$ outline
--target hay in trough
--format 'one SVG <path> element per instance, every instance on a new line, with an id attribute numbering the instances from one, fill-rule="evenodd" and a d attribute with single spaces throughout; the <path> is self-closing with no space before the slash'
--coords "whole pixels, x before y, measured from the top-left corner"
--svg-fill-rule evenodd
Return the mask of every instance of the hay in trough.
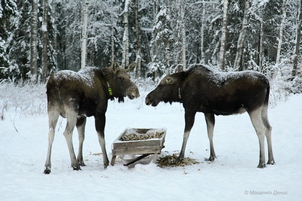
<path id="1" fill-rule="evenodd" d="M 194 159 L 187 157 L 185 158 L 181 161 L 177 161 L 178 156 L 175 154 L 172 155 L 169 155 L 162 157 L 161 156 L 157 162 L 157 163 L 159 167 L 176 167 L 180 166 L 183 167 L 188 165 L 199 164 L 199 162 Z"/>
<path id="2" fill-rule="evenodd" d="M 121 137 L 121 141 L 130 141 L 141 140 L 145 140 L 157 138 L 163 138 L 161 137 L 165 134 L 165 130 L 161 129 L 162 130 L 148 129 L 128 129 L 129 130 L 125 131 L 125 134 Z"/>

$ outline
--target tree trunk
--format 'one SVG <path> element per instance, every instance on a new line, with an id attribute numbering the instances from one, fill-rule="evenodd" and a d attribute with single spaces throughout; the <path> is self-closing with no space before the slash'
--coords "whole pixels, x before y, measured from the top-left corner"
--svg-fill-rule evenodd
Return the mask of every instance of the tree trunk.
<path id="1" fill-rule="evenodd" d="M 205 63 L 204 50 L 204 31 L 205 15 L 205 3 L 203 0 L 202 9 L 202 20 L 200 33 L 201 35 L 200 34 L 201 39 L 200 44 L 201 45 L 200 48 L 201 54 L 200 63 Z"/>
<path id="2" fill-rule="evenodd" d="M 302 0 L 300 2 L 300 5 L 299 18 L 296 34 L 296 44 L 294 57 L 293 64 L 292 77 L 294 78 L 296 76 L 298 67 L 298 60 L 301 55 L 300 54 L 300 47 L 301 35 L 302 19 Z"/>
<path id="3" fill-rule="evenodd" d="M 283 32 L 285 23 L 286 15 L 286 8 L 287 0 L 283 0 L 282 11 L 282 18 L 280 26 L 279 38 L 277 51 L 276 64 L 279 64 L 280 62 L 280 57 L 282 42 L 283 36 Z"/>
<path id="4" fill-rule="evenodd" d="M 146 52 L 146 56 L 145 60 L 146 58 L 146 63 L 148 63 L 152 62 L 151 52 L 149 42 L 147 36 L 146 32 L 145 34 L 144 32 L 142 35 L 142 42 L 144 45 L 144 49 Z"/>
<path id="5" fill-rule="evenodd" d="M 44 83 L 46 82 L 46 78 L 48 74 L 48 32 L 47 28 L 48 16 L 48 0 L 43 0 L 43 14 L 42 31 L 43 42 L 42 59 L 42 74 L 41 79 L 42 83 Z"/>
<path id="6" fill-rule="evenodd" d="M 180 24 L 181 28 L 182 42 L 182 49 L 181 47 L 182 55 L 182 61 L 183 69 L 181 70 L 185 71 L 186 69 L 186 32 L 184 19 L 184 15 L 185 11 L 184 4 L 183 0 L 180 0 L 180 15 L 181 23 L 180 21 L 181 25 Z"/>
<path id="7" fill-rule="evenodd" d="M 220 68 L 223 72 L 225 69 L 225 54 L 226 42 L 227 26 L 227 18 L 228 4 L 228 0 L 223 0 L 223 17 L 222 34 L 221 38 L 220 55 Z"/>
<path id="8" fill-rule="evenodd" d="M 113 22 L 113 18 L 112 18 L 111 33 L 111 64 L 113 64 L 115 60 L 115 51 L 114 44 L 115 46 L 114 34 L 114 30 L 115 32 Z"/>
<path id="9" fill-rule="evenodd" d="M 137 49 L 136 62 L 136 78 L 142 77 L 141 76 L 141 39 L 140 34 L 139 17 L 138 11 L 139 9 L 138 0 L 135 0 L 135 18 L 136 34 Z"/>
<path id="10" fill-rule="evenodd" d="M 259 39 L 259 50 L 258 61 L 258 65 L 260 69 L 260 72 L 263 72 L 263 66 L 262 68 L 263 60 L 262 62 L 263 56 L 263 33 L 264 23 L 262 19 L 261 18 L 260 23 Z"/>
<path id="11" fill-rule="evenodd" d="M 37 34 L 38 24 L 37 5 L 38 4 L 37 0 L 33 0 L 32 3 L 31 23 L 31 51 L 30 56 L 31 74 L 32 78 L 31 78 L 34 83 L 37 83 L 38 81 L 38 77 L 37 60 L 38 56 L 37 45 L 38 36 Z"/>
<path id="12" fill-rule="evenodd" d="M 123 44 L 123 55 L 122 66 L 126 67 L 127 66 L 129 65 L 129 47 L 129 41 L 128 24 L 128 11 L 130 0 L 125 0 L 125 4 L 123 16 L 124 16 L 124 27 Z"/>
<path id="13" fill-rule="evenodd" d="M 54 51 L 54 67 L 52 68 L 56 69 L 58 68 L 56 67 L 61 66 L 58 64 L 59 60 L 58 55 L 59 48 L 58 43 L 58 39 L 57 35 L 58 35 L 57 23 L 53 23 L 53 25 L 54 33 L 52 37 L 54 38 L 52 38 L 53 42 L 53 46 L 52 44 Z M 57 19 L 57 16 L 59 11 L 57 9 L 57 2 L 53 1 L 52 1 L 51 5 L 52 9 L 50 11 L 52 16 L 56 19 Z"/>
<path id="14" fill-rule="evenodd" d="M 85 68 L 86 64 L 86 60 L 87 52 L 86 54 L 87 48 L 87 29 L 88 13 L 88 9 L 89 1 L 87 0 L 85 2 L 84 12 L 83 21 L 82 36 L 82 40 L 81 57 L 81 68 Z"/>
<path id="15" fill-rule="evenodd" d="M 243 19 L 242 28 L 239 35 L 237 46 L 237 50 L 234 64 L 234 68 L 237 69 L 243 70 L 244 68 L 243 63 L 241 67 L 240 64 L 240 63 L 243 53 L 243 47 L 245 39 L 246 31 L 248 24 L 249 12 L 250 4 L 250 0 L 245 0 L 245 6 L 244 15 Z"/>

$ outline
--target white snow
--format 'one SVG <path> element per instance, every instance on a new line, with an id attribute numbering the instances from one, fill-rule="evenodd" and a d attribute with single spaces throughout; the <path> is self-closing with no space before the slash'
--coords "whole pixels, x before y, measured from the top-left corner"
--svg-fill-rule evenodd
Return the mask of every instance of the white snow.
<path id="1" fill-rule="evenodd" d="M 41 28 L 42 32 L 47 32 L 47 24 L 42 24 Z"/>
<path id="2" fill-rule="evenodd" d="M 214 138 L 214 142 L 217 159 L 212 164 L 203 160 L 209 156 L 209 146 L 203 113 L 198 113 L 187 145 L 186 156 L 198 160 L 200 164 L 185 167 L 159 168 L 152 162 L 148 164 L 136 164 L 133 168 L 124 167 L 120 158 L 116 160 L 115 166 L 110 166 L 104 171 L 101 151 L 94 128 L 94 118 L 88 118 L 86 129 L 86 138 L 84 144 L 84 159 L 87 166 L 82 167 L 82 171 L 74 171 L 70 166 L 70 160 L 66 143 L 62 134 L 65 127 L 65 120 L 61 118 L 58 123 L 52 154 L 52 172 L 49 176 L 43 174 L 48 141 L 48 122 L 46 113 L 38 115 L 16 115 L 17 111 L 11 107 L 4 111 L 4 121 L 0 120 L 0 151 L 1 155 L 0 174 L 0 200 L 4 201 L 61 200 L 166 200 L 283 200 L 302 200 L 302 162 L 301 158 L 302 148 L 301 144 L 302 140 L 302 95 L 295 95 L 290 97 L 288 101 L 279 103 L 276 107 L 269 109 L 269 117 L 273 130 L 273 149 L 277 165 L 269 165 L 263 169 L 256 168 L 259 158 L 258 140 L 247 114 L 224 117 L 217 116 Z M 144 105 L 144 99 L 146 92 L 141 92 L 141 98 L 133 100 L 126 99 L 125 103 L 109 102 L 106 123 L 106 136 L 107 150 L 111 160 L 111 143 L 127 128 L 167 128 L 165 144 L 162 155 L 178 153 L 181 147 L 184 127 L 184 110 L 180 104 L 176 103 L 171 105 L 161 103 L 156 108 Z M 75 128 L 74 141 L 77 153 L 77 133 Z"/>
<path id="3" fill-rule="evenodd" d="M 94 67 L 89 67 L 85 68 L 80 70 L 81 71 L 75 72 L 71 70 L 64 70 L 60 71 L 55 74 L 55 78 L 58 80 L 63 79 L 74 79 L 74 78 L 82 81 L 83 83 L 84 84 L 90 87 L 92 87 L 94 84 Z"/>

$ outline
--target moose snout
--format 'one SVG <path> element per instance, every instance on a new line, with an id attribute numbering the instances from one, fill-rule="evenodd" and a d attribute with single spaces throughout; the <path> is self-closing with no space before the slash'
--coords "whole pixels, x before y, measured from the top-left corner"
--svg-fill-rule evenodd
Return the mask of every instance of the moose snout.
<path id="1" fill-rule="evenodd" d="M 159 101 L 157 101 L 157 100 L 150 97 L 150 95 L 147 95 L 146 99 L 145 97 L 145 104 L 148 105 L 157 106 Z"/>
<path id="2" fill-rule="evenodd" d="M 150 105 L 151 103 L 148 95 L 145 99 L 145 103 L 146 105 Z"/>
<path id="3" fill-rule="evenodd" d="M 132 87 L 128 89 L 128 97 L 131 99 L 138 98 L 140 95 L 139 91 L 137 87 Z"/>

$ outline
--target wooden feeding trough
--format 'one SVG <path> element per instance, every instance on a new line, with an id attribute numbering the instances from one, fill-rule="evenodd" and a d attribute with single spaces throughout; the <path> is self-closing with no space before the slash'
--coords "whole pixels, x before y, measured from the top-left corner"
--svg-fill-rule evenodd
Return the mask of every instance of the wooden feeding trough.
<path id="1" fill-rule="evenodd" d="M 121 156 L 128 155 L 141 155 L 124 165 L 127 166 L 151 154 L 154 154 L 154 160 L 156 160 L 158 155 L 164 147 L 164 143 L 166 134 L 166 129 L 157 129 L 149 128 L 151 129 L 141 128 L 128 128 L 113 142 L 112 149 L 112 157 L 111 164 L 113 167 L 117 155 Z"/>

